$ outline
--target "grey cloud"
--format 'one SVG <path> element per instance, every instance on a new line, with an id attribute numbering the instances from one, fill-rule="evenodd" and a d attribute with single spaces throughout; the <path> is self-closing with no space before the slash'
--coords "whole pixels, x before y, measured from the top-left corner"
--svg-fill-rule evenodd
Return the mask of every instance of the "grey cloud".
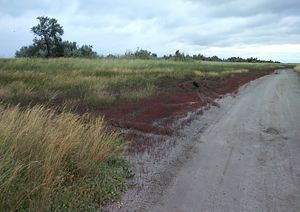
<path id="1" fill-rule="evenodd" d="M 24 11 L 35 10 L 39 10 L 46 6 L 42 1 L 40 1 L 36 3 L 34 3 L 26 1 L 10 0 L 0 0 L 0 13 L 7 15 L 15 16 L 19 16 L 23 15 Z"/>
<path id="2" fill-rule="evenodd" d="M 4 33 L 0 33 L 0 42 L 8 41 L 0 45 L 6 49 L 0 47 L 0 55 L 13 55 L 14 51 L 21 46 L 21 42 L 18 36 L 27 34 L 22 39 L 23 46 L 31 42 L 32 36 L 28 32 L 30 27 L 36 23 L 35 18 L 39 15 L 55 16 L 64 27 L 65 31 L 64 38 L 94 45 L 95 49 L 100 53 L 122 53 L 127 49 L 134 49 L 138 47 L 147 48 L 160 54 L 170 52 L 177 48 L 181 48 L 192 51 L 206 46 L 225 48 L 234 46 L 257 45 L 283 45 L 287 44 L 300 45 L 300 0 L 254 0 L 250 1 L 236 0 L 154 0 L 131 0 L 127 1 L 119 0 L 106 1 L 102 0 L 30 0 L 25 1 L 15 0 L 0 0 L 0 30 Z M 11 33 L 17 29 L 18 33 Z M 8 48 L 11 42 L 12 49 Z"/>
<path id="3" fill-rule="evenodd" d="M 300 10 L 300 4 L 298 0 L 277 0 L 275 1 L 271 0 L 259 1 L 261 0 L 243 1 L 238 0 L 234 1 L 230 1 L 229 3 L 223 4 L 219 7 L 216 7 L 216 8 L 212 10 L 212 15 L 216 16 L 227 17 L 244 17 L 255 16 L 261 14 L 269 14 L 286 15 L 299 14 Z"/>

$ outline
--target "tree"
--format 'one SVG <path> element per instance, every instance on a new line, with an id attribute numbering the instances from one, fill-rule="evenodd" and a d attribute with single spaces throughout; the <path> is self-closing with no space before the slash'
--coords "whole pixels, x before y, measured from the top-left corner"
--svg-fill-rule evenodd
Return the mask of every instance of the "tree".
<path id="1" fill-rule="evenodd" d="M 93 46 L 91 45 L 82 45 L 78 50 L 79 55 L 77 56 L 84 57 L 96 57 L 97 55 L 97 53 L 92 50 Z"/>
<path id="2" fill-rule="evenodd" d="M 32 45 L 28 46 L 24 46 L 19 49 L 21 50 L 16 51 L 15 55 L 17 56 L 15 57 L 35 57 L 35 53 L 38 51 L 34 48 L 36 47 Z"/>
<path id="3" fill-rule="evenodd" d="M 77 48 L 77 44 L 76 42 L 64 41 L 63 40 L 62 44 L 64 51 L 64 56 L 67 57 L 76 57 L 78 56 L 77 52 L 78 46 Z"/>
<path id="4" fill-rule="evenodd" d="M 55 56 L 62 56 L 63 53 L 61 45 L 62 40 L 61 37 L 64 33 L 63 28 L 57 21 L 56 19 L 43 16 L 41 16 L 36 18 L 40 21 L 38 25 L 31 28 L 31 30 L 36 36 L 34 40 L 34 43 L 38 43 L 41 45 L 45 45 L 46 47 L 46 57 Z"/>
<path id="5" fill-rule="evenodd" d="M 157 55 L 156 54 L 151 52 L 147 50 L 141 49 L 138 48 L 134 53 L 134 57 L 136 58 L 143 59 L 152 59 L 157 57 Z"/>
<path id="6" fill-rule="evenodd" d="M 157 54 L 150 51 L 138 48 L 137 49 L 135 52 L 128 50 L 130 51 L 126 51 L 124 56 L 122 56 L 126 58 L 137 59 L 155 59 L 157 58 Z"/>
<path id="7" fill-rule="evenodd" d="M 185 60 L 186 59 L 184 53 L 180 53 L 180 52 L 178 49 L 175 53 L 174 57 L 176 61 Z"/>
<path id="8" fill-rule="evenodd" d="M 33 44 L 28 46 L 21 47 L 20 50 L 16 51 L 15 57 L 47 57 L 45 58 L 52 57 L 96 57 L 97 53 L 92 50 L 93 47 L 90 45 L 83 45 L 80 47 L 78 47 L 76 42 L 63 41 L 61 37 L 64 32 L 63 27 L 58 23 L 56 19 L 42 16 L 37 18 L 39 21 L 38 25 L 31 28 L 31 31 L 35 34 L 35 38 L 33 40 Z"/>

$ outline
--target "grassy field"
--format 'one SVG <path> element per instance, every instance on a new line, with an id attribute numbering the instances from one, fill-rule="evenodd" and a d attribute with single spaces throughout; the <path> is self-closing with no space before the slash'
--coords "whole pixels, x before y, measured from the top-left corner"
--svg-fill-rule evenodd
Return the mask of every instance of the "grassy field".
<path id="1" fill-rule="evenodd" d="M 24 210 L 37 211 L 96 210 L 98 206 L 117 199 L 122 191 L 127 190 L 126 178 L 130 176 L 128 164 L 120 155 L 122 147 L 122 139 L 118 134 L 107 129 L 102 118 L 71 113 L 72 109 L 83 104 L 93 107 L 112 107 L 121 102 L 129 102 L 141 100 L 165 91 L 167 79 L 171 79 L 177 83 L 183 81 L 209 77 L 222 77 L 260 70 L 275 68 L 281 68 L 285 66 L 281 64 L 220 63 L 192 61 L 186 62 L 180 62 L 161 60 L 98 59 L 0 59 L 0 208 L 6 211 Z M 56 107 L 49 107 L 49 105 L 60 106 L 65 109 L 58 112 Z"/>
<path id="2" fill-rule="evenodd" d="M 159 93 L 160 89 L 155 82 L 160 79 L 165 78 L 172 78 L 178 80 L 182 80 L 195 77 L 216 76 L 222 76 L 246 71 L 254 69 L 263 69 L 284 66 L 279 64 L 267 64 L 198 62 L 194 61 L 186 62 L 181 62 L 161 60 L 97 59 L 0 59 L 0 100 L 7 103 L 14 104 L 44 103 L 49 101 L 63 103 L 67 106 L 72 106 L 77 105 L 80 101 L 91 106 L 100 105 L 112 105 L 121 101 L 136 101 Z"/>

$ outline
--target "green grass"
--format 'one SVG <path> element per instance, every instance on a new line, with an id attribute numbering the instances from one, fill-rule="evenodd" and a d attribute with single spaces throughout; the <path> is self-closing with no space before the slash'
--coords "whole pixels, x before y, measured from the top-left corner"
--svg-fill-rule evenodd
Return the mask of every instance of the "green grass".
<path id="1" fill-rule="evenodd" d="M 115 104 L 121 101 L 136 101 L 159 93 L 160 91 L 155 82 L 162 78 L 170 78 L 178 80 L 190 79 L 194 77 L 217 76 L 222 76 L 255 69 L 257 70 L 262 69 L 278 67 L 284 67 L 280 64 L 262 64 L 240 63 L 203 62 L 195 61 L 184 62 L 161 60 L 140 60 L 118 59 L 68 59 L 62 58 L 60 59 L 0 59 L 0 100 L 7 103 L 14 104 L 20 103 L 26 105 L 30 103 L 43 103 L 51 101 L 63 101 L 65 105 L 69 106 L 76 105 L 80 102 L 88 105 L 95 106 L 100 105 L 105 106 Z"/>
<path id="2" fill-rule="evenodd" d="M 95 210 L 104 204 L 116 200 L 121 192 L 127 189 L 126 178 L 130 176 L 128 163 L 118 155 L 121 147 L 121 138 L 117 133 L 107 130 L 102 119 L 88 116 L 80 116 L 69 113 L 56 114 L 52 111 L 39 106 L 22 110 L 18 106 L 5 108 L 0 105 L 0 205 L 1 211 L 40 211 Z"/>

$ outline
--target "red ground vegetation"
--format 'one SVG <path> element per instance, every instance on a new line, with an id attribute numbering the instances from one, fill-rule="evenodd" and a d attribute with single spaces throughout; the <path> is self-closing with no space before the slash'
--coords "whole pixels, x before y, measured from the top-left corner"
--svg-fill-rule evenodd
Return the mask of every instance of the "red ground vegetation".
<path id="1" fill-rule="evenodd" d="M 170 90 L 169 86 L 167 89 L 162 88 L 162 92 L 157 96 L 153 97 L 134 103 L 125 103 L 117 105 L 111 108 L 103 109 L 99 111 L 101 115 L 104 115 L 106 120 L 113 126 L 132 130 L 132 131 L 126 135 L 133 141 L 131 147 L 139 152 L 144 150 L 143 146 L 148 146 L 150 143 L 154 144 L 153 140 L 157 141 L 161 140 L 158 138 L 152 139 L 135 132 L 149 133 L 157 135 L 171 135 L 177 132 L 179 128 L 191 122 L 193 118 L 184 119 L 180 125 L 176 127 L 173 125 L 175 121 L 184 116 L 189 112 L 193 112 L 198 111 L 196 115 L 200 115 L 203 111 L 199 108 L 207 108 L 213 105 L 218 106 L 214 100 L 221 97 L 226 94 L 236 92 L 238 88 L 247 83 L 264 75 L 271 73 L 273 70 L 265 70 L 267 71 L 252 72 L 229 76 L 221 78 L 212 78 L 189 80 L 178 84 Z M 197 89 L 193 84 L 194 80 L 201 86 Z M 174 85 L 174 82 L 167 83 L 164 80 L 164 84 Z M 142 146 L 139 141 L 144 141 Z"/>
<path id="2" fill-rule="evenodd" d="M 168 134 L 172 133 L 172 129 L 169 129 L 170 125 L 175 119 L 184 115 L 188 112 L 193 111 L 214 102 L 207 102 L 208 99 L 214 100 L 221 97 L 225 94 L 234 92 L 238 90 L 238 88 L 246 83 L 259 77 L 260 75 L 246 74 L 248 75 L 240 75 L 230 76 L 223 78 L 214 78 L 198 80 L 196 81 L 201 85 L 199 89 L 193 86 L 193 81 L 188 81 L 180 84 L 170 92 L 166 93 L 162 92 L 159 96 L 149 98 L 136 103 L 124 103 L 102 111 L 101 112 L 110 123 L 116 126 L 128 129 L 135 129 L 147 133 L 164 134 Z M 203 95 L 208 98 L 202 98 Z"/>

